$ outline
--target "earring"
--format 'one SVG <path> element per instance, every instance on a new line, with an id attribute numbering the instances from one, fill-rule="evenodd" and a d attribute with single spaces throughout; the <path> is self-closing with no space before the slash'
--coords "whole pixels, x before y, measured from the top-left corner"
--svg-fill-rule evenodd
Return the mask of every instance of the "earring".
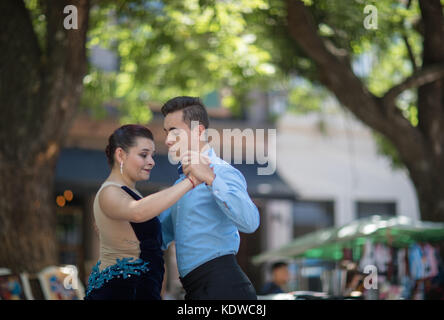
<path id="1" fill-rule="evenodd" d="M 123 176 L 123 162 L 121 162 L 120 165 L 120 172 Z"/>

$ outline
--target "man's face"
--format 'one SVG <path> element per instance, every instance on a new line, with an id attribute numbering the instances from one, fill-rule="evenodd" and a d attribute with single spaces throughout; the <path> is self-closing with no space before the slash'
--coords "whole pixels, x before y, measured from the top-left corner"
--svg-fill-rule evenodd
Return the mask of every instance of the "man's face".
<path id="1" fill-rule="evenodd" d="M 190 150 L 191 146 L 191 130 L 188 124 L 183 121 L 183 110 L 179 110 L 168 114 L 167 115 L 164 120 L 164 130 L 167 134 L 165 142 L 167 146 L 170 159 L 176 162 L 179 161 L 185 152 Z"/>
<path id="2" fill-rule="evenodd" d="M 289 280 L 289 271 L 287 266 L 282 266 L 274 270 L 273 275 L 274 280 L 277 284 L 282 286 L 287 284 Z"/>

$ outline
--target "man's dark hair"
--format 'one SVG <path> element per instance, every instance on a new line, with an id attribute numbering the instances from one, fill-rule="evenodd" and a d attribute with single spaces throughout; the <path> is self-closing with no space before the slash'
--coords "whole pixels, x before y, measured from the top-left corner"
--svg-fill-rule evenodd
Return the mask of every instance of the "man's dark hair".
<path id="1" fill-rule="evenodd" d="M 179 110 L 183 110 L 183 121 L 187 123 L 191 128 L 191 121 L 199 121 L 199 124 L 202 124 L 207 130 L 209 126 L 209 121 L 207 112 L 203 103 L 200 98 L 196 97 L 183 96 L 179 96 L 169 100 L 162 106 L 161 111 L 164 116 L 168 114 Z"/>
<path id="2" fill-rule="evenodd" d="M 277 269 L 285 266 L 286 268 L 288 265 L 288 264 L 284 262 L 280 261 L 281 262 L 276 262 L 272 264 L 271 269 L 271 271 L 273 271 Z"/>

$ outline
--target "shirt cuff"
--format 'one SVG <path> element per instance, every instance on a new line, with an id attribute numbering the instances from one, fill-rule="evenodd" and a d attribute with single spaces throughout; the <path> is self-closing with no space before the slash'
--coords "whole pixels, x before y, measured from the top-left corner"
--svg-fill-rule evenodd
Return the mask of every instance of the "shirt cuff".
<path id="1" fill-rule="evenodd" d="M 216 174 L 211 186 L 209 185 L 207 185 L 208 190 L 213 193 L 216 197 L 220 198 L 220 196 L 227 193 L 228 191 L 228 187 L 227 185 L 220 176 Z"/>

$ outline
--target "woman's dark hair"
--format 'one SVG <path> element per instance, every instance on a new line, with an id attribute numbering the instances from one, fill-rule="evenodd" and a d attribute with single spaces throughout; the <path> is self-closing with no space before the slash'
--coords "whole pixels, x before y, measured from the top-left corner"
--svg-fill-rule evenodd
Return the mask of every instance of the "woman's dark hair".
<path id="1" fill-rule="evenodd" d="M 198 97 L 180 96 L 169 100 L 162 106 L 161 111 L 164 116 L 168 114 L 179 110 L 183 110 L 183 121 L 187 123 L 191 128 L 191 121 L 197 121 L 201 124 L 208 130 L 209 125 L 209 121 L 207 112 L 203 103 Z"/>
<path id="2" fill-rule="evenodd" d="M 114 131 L 110 136 L 108 140 L 108 144 L 105 150 L 106 157 L 111 168 L 113 167 L 114 163 L 114 156 L 115 150 L 119 147 L 128 152 L 129 148 L 135 146 L 137 137 L 142 137 L 147 138 L 154 141 L 153 134 L 146 126 L 130 124 L 122 126 Z"/>

